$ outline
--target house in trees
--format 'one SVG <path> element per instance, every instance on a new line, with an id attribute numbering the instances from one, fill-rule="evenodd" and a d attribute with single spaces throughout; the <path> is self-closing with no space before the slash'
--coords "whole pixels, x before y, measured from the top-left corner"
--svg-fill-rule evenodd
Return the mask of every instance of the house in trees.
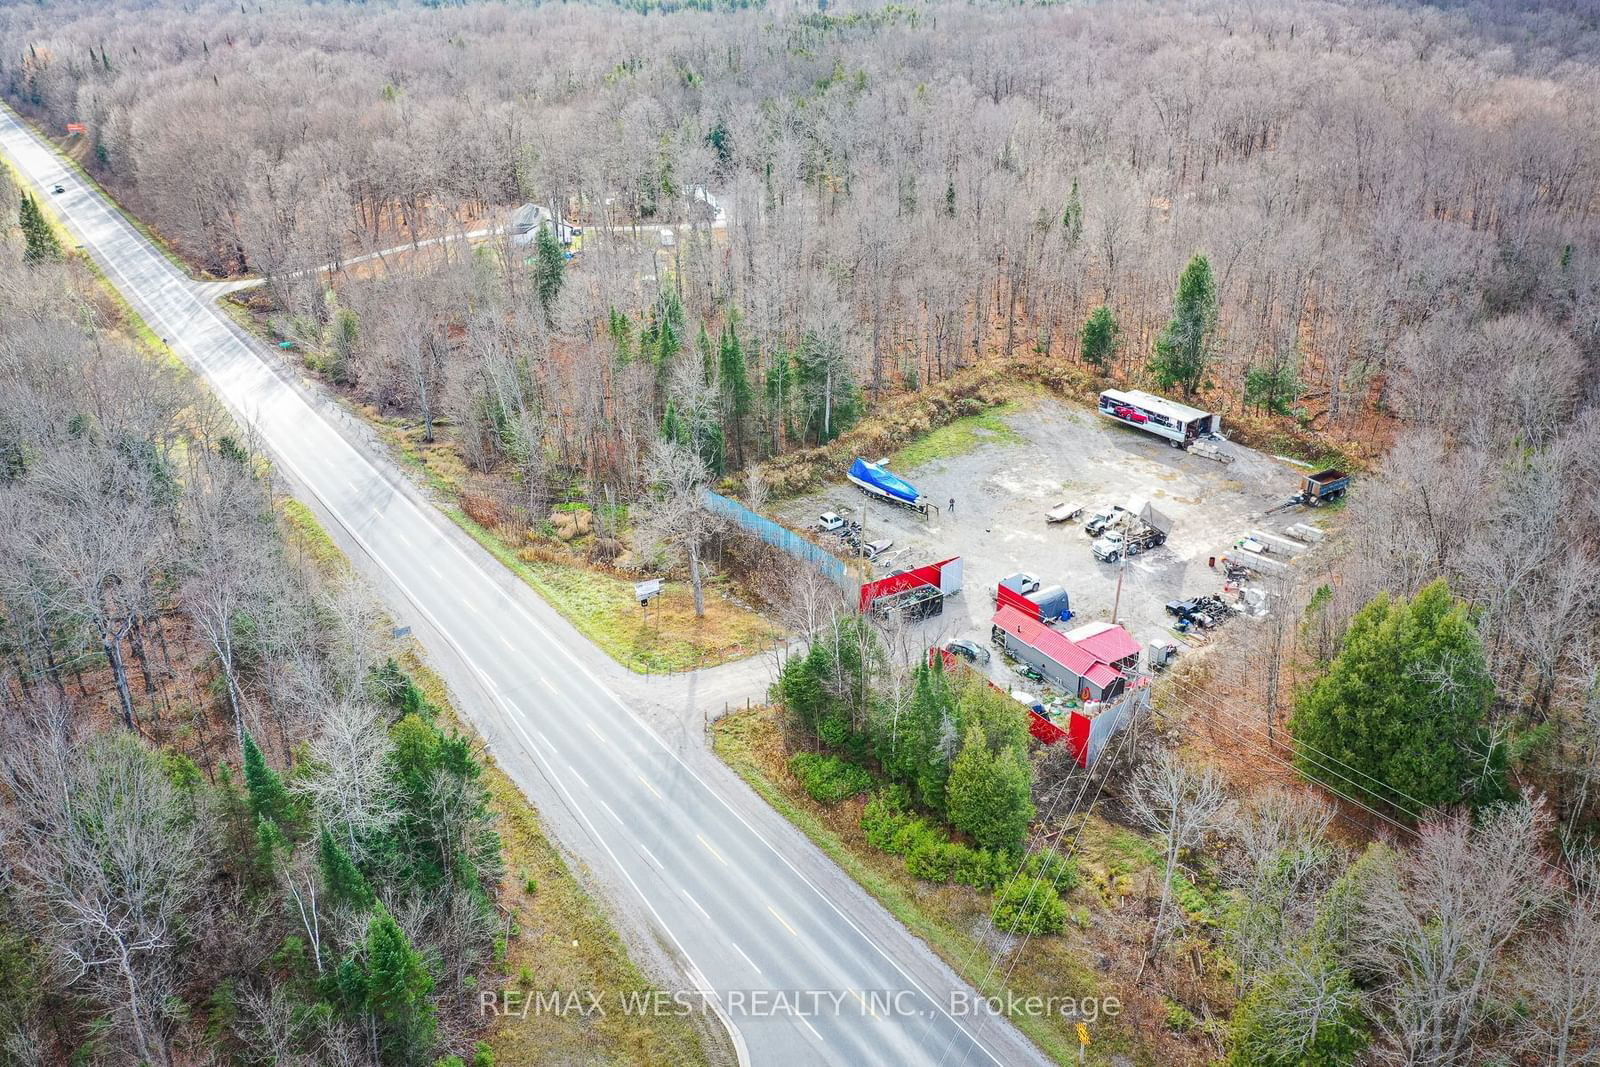
<path id="1" fill-rule="evenodd" d="M 719 227 L 726 225 L 727 212 L 716 196 L 702 186 L 695 186 L 692 192 L 690 207 L 692 220 Z"/>
<path id="2" fill-rule="evenodd" d="M 550 210 L 539 204 L 525 203 L 513 213 L 506 229 L 513 244 L 519 246 L 531 245 L 536 239 L 538 232 L 551 226 L 554 218 Z M 582 229 L 562 221 L 557 234 L 562 245 L 572 245 L 574 237 L 581 235 Z"/>

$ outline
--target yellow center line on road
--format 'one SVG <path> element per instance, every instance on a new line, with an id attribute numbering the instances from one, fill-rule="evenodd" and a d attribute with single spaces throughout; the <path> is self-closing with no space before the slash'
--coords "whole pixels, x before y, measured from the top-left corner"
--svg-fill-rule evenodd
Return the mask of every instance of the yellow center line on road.
<path id="1" fill-rule="evenodd" d="M 644 778 L 642 774 L 636 772 L 636 776 L 643 785 L 659 800 L 664 800 L 664 798 L 649 781 Z"/>
<path id="2" fill-rule="evenodd" d="M 697 833 L 696 836 L 700 843 L 721 863 L 725 866 L 728 866 L 727 862 L 702 834 Z"/>
<path id="3" fill-rule="evenodd" d="M 792 936 L 799 937 L 798 932 L 769 904 L 767 909 L 788 931 Z"/>

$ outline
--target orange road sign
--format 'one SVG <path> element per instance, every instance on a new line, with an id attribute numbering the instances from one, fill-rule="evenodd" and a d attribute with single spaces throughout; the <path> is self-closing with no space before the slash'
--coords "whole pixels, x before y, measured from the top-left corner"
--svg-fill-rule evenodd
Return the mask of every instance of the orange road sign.
<path id="1" fill-rule="evenodd" d="M 66 132 L 70 134 L 86 134 L 86 124 L 78 123 L 68 123 L 66 126 Z"/>

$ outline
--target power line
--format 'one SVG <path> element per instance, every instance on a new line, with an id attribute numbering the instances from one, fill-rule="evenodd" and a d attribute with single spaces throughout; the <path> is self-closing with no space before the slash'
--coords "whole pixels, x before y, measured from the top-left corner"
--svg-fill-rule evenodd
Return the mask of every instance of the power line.
<path id="1" fill-rule="evenodd" d="M 1071 847 L 1063 858 L 1070 861 L 1076 853 L 1094 806 L 1098 801 L 1110 774 L 1101 775 L 1094 795 L 1084 812 Z M 1007 967 L 1001 981 L 1001 989 L 1008 988 L 1011 977 L 1033 935 L 1031 930 L 1025 934 L 1021 943 L 1013 949 L 1011 961 Z M 1120 753 L 1122 747 L 1132 733 L 1137 720 L 1139 704 L 1132 710 L 1135 720 L 1124 725 L 1119 732 L 1116 752 L 1111 754 L 1112 762 L 1108 766 L 1115 766 L 1115 755 Z M 1064 862 L 1060 869 L 1051 879 L 1051 892 L 1058 892 L 1057 885 L 1061 875 L 1067 868 Z M 1142 687 L 1138 692 L 1142 698 L 1140 702 L 1144 708 L 1150 708 L 1148 687 Z M 1018 917 L 1019 922 L 1038 885 L 1031 888 Z M 992 958 L 991 968 L 985 974 L 985 983 L 989 981 L 995 965 L 999 959 L 997 955 Z M 964 1052 L 960 1067 L 964 1066 L 971 1053 L 970 1045 Z M 984 1018 L 975 1029 L 981 1033 Z M 1090 775 L 1086 774 L 1084 785 L 1087 786 Z M 1075 812 L 1075 808 L 1066 816 L 1070 819 Z M 1015 933 L 1015 924 L 1011 932 Z"/>

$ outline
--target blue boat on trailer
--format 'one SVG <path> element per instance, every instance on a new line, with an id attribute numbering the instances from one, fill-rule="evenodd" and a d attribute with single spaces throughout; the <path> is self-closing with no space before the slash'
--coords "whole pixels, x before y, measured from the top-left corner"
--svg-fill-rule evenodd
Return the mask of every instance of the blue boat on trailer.
<path id="1" fill-rule="evenodd" d="M 938 508 L 910 483 L 889 471 L 880 463 L 873 463 L 859 457 L 854 461 L 847 475 L 848 479 L 869 495 L 897 505 L 909 508 L 925 515 Z"/>

